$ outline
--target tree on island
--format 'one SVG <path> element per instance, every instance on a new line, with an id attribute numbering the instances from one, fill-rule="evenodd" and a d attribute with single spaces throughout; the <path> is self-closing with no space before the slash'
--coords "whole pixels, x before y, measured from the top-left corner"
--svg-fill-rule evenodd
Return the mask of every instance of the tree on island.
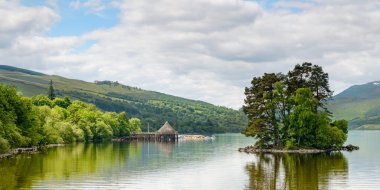
<path id="1" fill-rule="evenodd" d="M 48 97 L 50 100 L 54 100 L 55 98 L 55 91 L 53 87 L 53 83 L 51 79 L 50 82 L 50 84 L 48 90 Z"/>
<path id="2" fill-rule="evenodd" d="M 301 65 L 297 64 L 293 70 L 289 71 L 287 75 L 280 73 L 266 73 L 260 77 L 254 77 L 251 83 L 251 87 L 245 89 L 246 100 L 243 109 L 249 120 L 248 127 L 242 132 L 247 136 L 257 137 L 256 147 L 264 148 L 288 149 L 299 148 L 317 148 L 324 149 L 338 147 L 342 146 L 347 137 L 347 121 L 341 120 L 332 122 L 330 118 L 331 114 L 326 107 L 327 100 L 331 98 L 332 92 L 329 87 L 328 74 L 323 71 L 322 67 L 308 63 L 304 63 Z"/>

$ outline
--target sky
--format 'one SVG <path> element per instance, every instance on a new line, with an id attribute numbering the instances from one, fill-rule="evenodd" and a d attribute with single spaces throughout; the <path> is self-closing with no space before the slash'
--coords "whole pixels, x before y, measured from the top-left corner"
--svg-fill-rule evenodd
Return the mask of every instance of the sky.
<path id="1" fill-rule="evenodd" d="M 329 73 L 331 89 L 337 94 L 352 85 L 380 80 L 380 0 L 207 0 L 72 0 L 0 0 L 0 64 L 9 65 L 86 81 L 105 80 L 117 81 L 124 84 L 192 99 L 200 100 L 236 109 L 243 105 L 245 87 L 250 85 L 251 79 L 266 73 L 281 72 L 285 73 L 299 63 L 308 62 L 322 66 Z"/>

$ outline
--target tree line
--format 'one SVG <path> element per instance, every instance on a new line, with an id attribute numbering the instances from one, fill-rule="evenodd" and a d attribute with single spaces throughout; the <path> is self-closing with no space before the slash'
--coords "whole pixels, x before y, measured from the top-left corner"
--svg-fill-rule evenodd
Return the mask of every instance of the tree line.
<path id="1" fill-rule="evenodd" d="M 57 94 L 63 95 L 67 95 L 71 97 L 85 102 L 89 102 L 94 104 L 102 110 L 117 112 L 125 111 L 132 117 L 143 118 L 142 123 L 142 130 L 147 131 L 148 122 L 150 124 L 150 131 L 159 129 L 165 121 L 169 121 L 175 129 L 181 133 L 207 134 L 231 132 L 239 133 L 243 130 L 247 123 L 247 119 L 243 111 L 238 111 L 224 107 L 216 106 L 203 102 L 198 102 L 162 94 L 158 93 L 153 95 L 145 91 L 140 91 L 136 93 L 124 94 L 111 92 L 107 93 L 107 96 L 100 96 L 96 94 L 77 91 L 66 91 L 62 92 L 57 90 Z"/>
<path id="2" fill-rule="evenodd" d="M 94 105 L 85 103 L 77 100 L 73 101 L 69 97 L 59 98 L 55 98 L 54 89 L 51 82 L 49 89 L 48 96 L 43 95 L 39 95 L 29 98 L 20 95 L 15 87 L 0 84 L 0 153 L 6 152 L 11 148 L 62 143 L 69 143 L 79 141 L 100 141 L 109 140 L 115 137 L 129 136 L 133 132 L 140 131 L 141 121 L 137 118 L 129 118 L 125 112 L 118 113 L 112 112 L 103 112 Z"/>
<path id="3" fill-rule="evenodd" d="M 266 73 L 260 77 L 254 77 L 251 82 L 251 86 L 245 89 L 245 104 L 242 110 L 247 114 L 249 122 L 243 133 L 247 136 L 257 137 L 256 146 L 263 148 L 285 148 L 289 149 L 296 148 L 319 148 L 324 149 L 342 146 L 347 137 L 347 121 L 343 120 L 333 121 L 330 119 L 331 113 L 327 110 L 326 105 L 327 101 L 332 97 L 332 91 L 330 90 L 328 74 L 323 71 L 322 67 L 308 63 L 303 63 L 302 65 L 298 64 L 290 71 L 286 74 L 278 73 Z"/>

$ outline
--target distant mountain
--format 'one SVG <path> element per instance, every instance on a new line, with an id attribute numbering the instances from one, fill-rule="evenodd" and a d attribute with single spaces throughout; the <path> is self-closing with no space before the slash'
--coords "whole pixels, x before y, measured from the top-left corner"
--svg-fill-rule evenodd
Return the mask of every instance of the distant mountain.
<path id="1" fill-rule="evenodd" d="M 121 84 L 117 82 L 105 81 L 86 82 L 81 80 L 70 79 L 54 75 L 48 75 L 37 72 L 5 65 L 0 65 L 0 83 L 15 85 L 23 95 L 32 96 L 39 94 L 46 94 L 50 79 L 52 80 L 58 96 L 68 96 L 74 99 L 78 99 L 93 104 L 106 111 L 113 111 L 118 112 L 125 111 L 131 117 L 137 117 L 143 120 L 143 131 L 146 130 L 149 122 L 151 131 L 160 128 L 165 121 L 169 121 L 176 129 L 183 133 L 204 133 L 227 132 L 239 132 L 247 125 L 247 119 L 243 112 L 220 106 L 216 106 L 206 102 L 187 99 L 152 91 L 142 90 L 142 89 Z"/>
<path id="2" fill-rule="evenodd" d="M 345 119 L 349 121 L 349 125 L 350 129 L 380 129 L 380 81 L 376 81 L 361 85 L 356 85 L 352 86 L 334 97 L 332 101 L 329 102 L 329 109 L 333 112 L 335 119 Z"/>

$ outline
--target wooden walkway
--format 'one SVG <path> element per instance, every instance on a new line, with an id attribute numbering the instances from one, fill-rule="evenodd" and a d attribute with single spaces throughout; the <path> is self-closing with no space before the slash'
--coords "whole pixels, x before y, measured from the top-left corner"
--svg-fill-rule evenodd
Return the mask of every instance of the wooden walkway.
<path id="1" fill-rule="evenodd" d="M 178 141 L 178 134 L 162 134 L 155 132 L 142 132 L 140 133 L 133 133 L 130 138 L 132 139 L 130 140 L 140 140 L 144 141 L 169 142 L 173 142 Z"/>

